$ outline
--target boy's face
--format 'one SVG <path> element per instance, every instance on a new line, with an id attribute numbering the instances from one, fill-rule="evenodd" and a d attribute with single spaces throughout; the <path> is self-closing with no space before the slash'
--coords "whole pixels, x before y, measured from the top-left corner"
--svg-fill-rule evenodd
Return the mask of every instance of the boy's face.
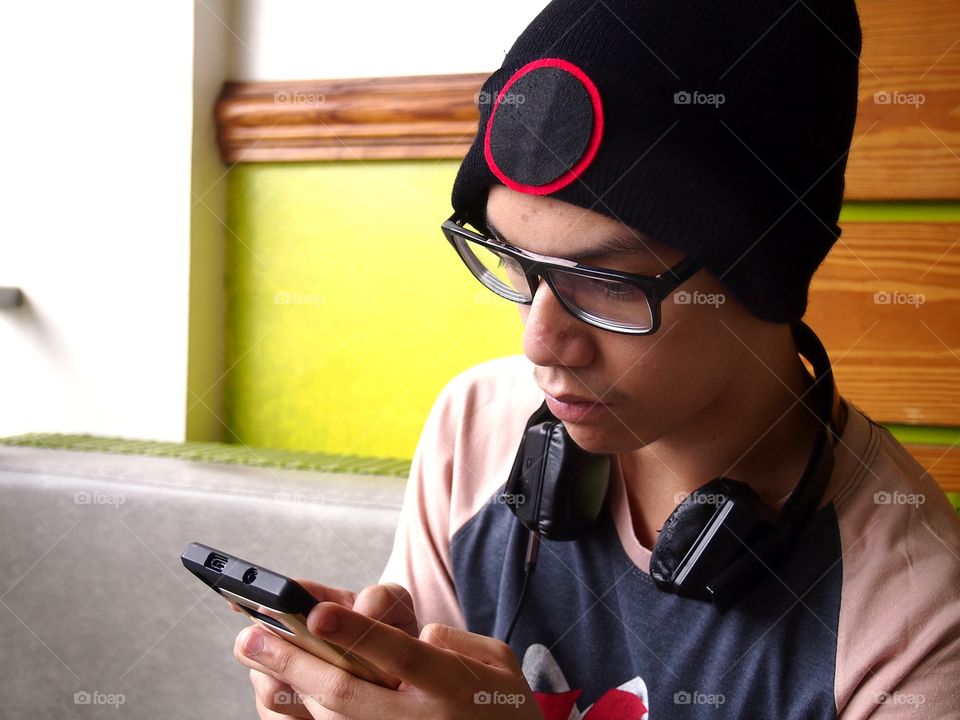
<path id="1" fill-rule="evenodd" d="M 545 282 L 541 283 L 531 305 L 520 305 L 524 353 L 536 366 L 537 383 L 546 392 L 548 404 L 580 446 L 595 452 L 620 453 L 636 449 L 667 434 L 697 431 L 692 421 L 731 399 L 739 369 L 757 362 L 750 349 L 752 336 L 764 324 L 752 317 L 707 270 L 700 270 L 662 302 L 660 330 L 649 336 L 632 336 L 595 328 L 573 317 L 561 306 Z M 487 219 L 503 241 L 524 250 L 561 258 L 584 253 L 611 237 L 627 237 L 634 241 L 637 248 L 584 261 L 590 265 L 652 276 L 663 272 L 683 258 L 681 252 L 653 240 L 607 216 L 543 196 L 530 196 L 498 184 L 491 186 L 487 206 Z"/>

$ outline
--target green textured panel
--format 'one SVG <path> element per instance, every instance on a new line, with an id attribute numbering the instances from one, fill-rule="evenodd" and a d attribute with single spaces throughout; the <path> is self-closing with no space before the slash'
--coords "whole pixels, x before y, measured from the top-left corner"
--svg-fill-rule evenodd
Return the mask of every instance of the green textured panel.
<path id="1" fill-rule="evenodd" d="M 960 493 L 954 492 L 947 492 L 946 494 L 949 500 L 954 508 L 959 518 L 960 518 Z"/>
<path id="2" fill-rule="evenodd" d="M 13 437 L 0 438 L 0 445 L 24 446 L 54 449 L 168 457 L 206 462 L 327 472 L 380 475 L 404 477 L 409 474 L 409 462 L 402 460 L 347 456 L 245 447 L 239 444 L 190 441 L 184 443 L 135 440 L 123 438 L 79 435 L 32 433 Z"/>
<path id="3" fill-rule="evenodd" d="M 429 408 L 441 388 L 456 373 L 482 360 L 520 352 L 521 325 L 515 304 L 497 299 L 472 278 L 438 229 L 450 212 L 449 195 L 458 165 L 457 161 L 381 161 L 235 166 L 229 173 L 229 235 L 227 253 L 227 341 L 225 401 L 226 440 L 261 446 L 365 456 L 411 458 Z"/>
<path id="4" fill-rule="evenodd" d="M 228 177 L 229 214 L 225 399 L 226 440 L 254 446 L 380 457 L 411 457 L 429 407 L 443 385 L 457 372 L 485 359 L 520 352 L 520 326 L 515 306 L 494 297 L 473 280 L 439 233 L 439 225 L 450 213 L 449 195 L 459 162 L 450 160 L 260 164 L 236 165 Z M 845 203 L 841 221 L 960 221 L 960 202 Z M 960 431 L 892 426 L 891 431 L 903 442 L 950 444 Z"/>
<path id="5" fill-rule="evenodd" d="M 953 201 L 897 201 L 893 202 L 848 202 L 843 204 L 840 215 L 840 222 L 960 222 L 960 203 Z"/>
<path id="6" fill-rule="evenodd" d="M 917 426 L 898 424 L 883 424 L 899 442 L 906 444 L 920 444 L 949 446 L 960 444 L 960 428 L 927 426 Z"/>
<path id="7" fill-rule="evenodd" d="M 898 201 L 894 202 L 848 202 L 843 205 L 840 217 L 841 222 L 960 222 L 960 203 L 953 201 Z M 960 442 L 960 428 L 919 426 L 900 424 L 884 424 L 899 442 L 936 445 L 953 445 Z"/>

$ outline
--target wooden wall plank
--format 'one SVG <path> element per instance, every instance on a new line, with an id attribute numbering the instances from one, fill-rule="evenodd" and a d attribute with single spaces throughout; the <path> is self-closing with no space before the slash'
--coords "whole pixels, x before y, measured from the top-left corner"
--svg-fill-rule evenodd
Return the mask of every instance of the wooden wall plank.
<path id="1" fill-rule="evenodd" d="M 960 425 L 960 223 L 844 223 L 841 238 L 813 278 L 806 321 L 820 334 L 834 364 L 839 390 L 878 421 L 913 424 Z"/>
<path id="2" fill-rule="evenodd" d="M 921 466 L 925 468 L 930 476 L 947 492 L 960 493 L 960 446 L 940 446 L 909 444 L 905 446 Z"/>
<path id="3" fill-rule="evenodd" d="M 477 128 L 476 95 L 487 73 L 281 82 L 227 82 L 216 108 L 221 155 L 227 163 L 387 159 L 463 158 Z M 864 42 L 861 62 L 858 117 L 846 175 L 847 200 L 923 199 L 960 199 L 960 20 L 960 5 L 954 0 L 928 0 L 921 8 L 909 0 L 873 0 L 859 3 Z"/>
<path id="4" fill-rule="evenodd" d="M 832 358 L 840 391 L 879 422 L 960 426 L 960 223 L 844 223 L 844 234 L 812 281 L 808 321 L 820 334 Z M 216 109 L 221 155 L 226 162 L 289 162 L 342 160 L 463 158 L 477 127 L 476 94 L 488 73 L 456 75 L 279 82 L 226 83 Z M 846 200 L 880 201 L 960 198 L 960 4 L 953 0 L 928 0 L 920 6 L 909 0 L 870 0 L 859 3 L 864 42 L 861 64 L 858 117 L 846 173 Z M 960 492 L 960 448 L 908 444 L 908 448 L 947 491 Z"/>
<path id="5" fill-rule="evenodd" d="M 263 162 L 392 159 L 462 158 L 472 142 L 477 126 L 475 96 L 487 75 L 473 74 L 307 81 L 227 83 L 217 104 L 216 113 L 221 154 L 226 162 Z"/>
<path id="6" fill-rule="evenodd" d="M 847 199 L 866 200 L 909 199 L 955 199 L 960 197 L 960 14 L 960 4 L 953 0 L 928 0 L 920 4 L 907 0 L 871 0 L 858 3 L 863 37 L 860 77 L 858 117 L 846 173 Z"/>

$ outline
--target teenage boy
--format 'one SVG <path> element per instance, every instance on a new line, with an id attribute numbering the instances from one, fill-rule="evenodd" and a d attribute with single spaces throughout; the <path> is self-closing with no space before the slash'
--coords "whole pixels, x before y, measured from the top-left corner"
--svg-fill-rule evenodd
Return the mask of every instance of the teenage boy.
<path id="1" fill-rule="evenodd" d="M 802 324 L 810 277 L 840 234 L 837 223 L 856 108 L 860 27 L 853 1 L 716 3 L 556 0 L 532 22 L 482 88 L 479 131 L 458 175 L 444 235 L 477 280 L 521 309 L 524 356 L 487 362 L 450 382 L 429 416 L 416 454 L 392 555 L 379 584 L 356 594 L 310 583 L 322 603 L 310 616 L 310 628 L 404 681 L 396 691 L 366 683 L 258 630 L 245 630 L 237 640 L 237 657 L 250 667 L 261 717 L 374 718 L 795 718 L 956 717 L 955 679 L 960 672 L 960 529 L 942 492 L 892 436 L 834 390 L 828 361 L 811 330 Z M 551 472 L 567 439 L 588 458 L 571 473 Z M 527 428 L 553 427 L 548 453 L 539 456 Z M 292 689 L 303 703 L 280 704 Z"/>

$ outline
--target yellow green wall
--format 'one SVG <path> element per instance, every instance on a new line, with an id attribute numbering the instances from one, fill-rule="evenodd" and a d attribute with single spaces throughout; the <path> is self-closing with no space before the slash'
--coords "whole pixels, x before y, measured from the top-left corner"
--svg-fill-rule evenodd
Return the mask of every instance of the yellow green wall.
<path id="1" fill-rule="evenodd" d="M 471 277 L 438 229 L 450 214 L 449 195 L 459 162 L 358 161 L 314 164 L 239 165 L 230 170 L 227 251 L 227 329 L 225 407 L 226 440 L 256 446 L 388 457 L 410 458 L 428 410 L 443 385 L 458 372 L 485 359 L 520 352 L 520 322 L 515 306 L 492 295 Z"/>
<path id="2" fill-rule="evenodd" d="M 352 161 L 329 163 L 240 164 L 229 170 L 228 193 L 226 369 L 224 402 L 225 440 L 253 446 L 400 458 L 411 457 L 428 410 L 443 385 L 458 372 L 485 359 L 520 352 L 520 326 L 516 307 L 491 295 L 470 276 L 438 229 L 450 212 L 449 196 L 458 161 Z M 841 221 L 958 221 L 960 202 L 902 202 L 898 203 L 847 203 Z M 949 445 L 960 441 L 960 429 L 889 426 L 902 441 Z"/>

